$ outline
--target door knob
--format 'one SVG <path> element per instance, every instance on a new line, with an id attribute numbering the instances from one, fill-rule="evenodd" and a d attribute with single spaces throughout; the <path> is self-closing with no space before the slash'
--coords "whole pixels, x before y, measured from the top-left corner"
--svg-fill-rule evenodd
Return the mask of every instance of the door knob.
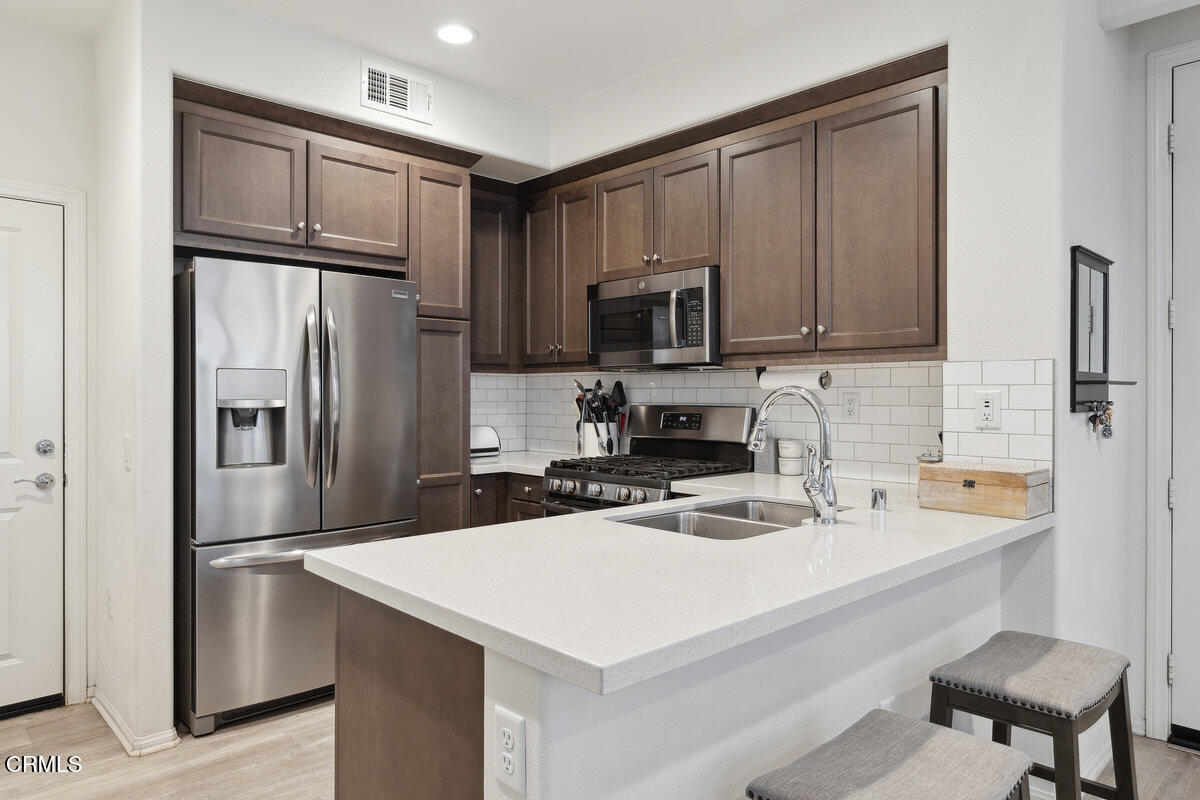
<path id="1" fill-rule="evenodd" d="M 13 481 L 14 484 L 25 483 L 32 483 L 38 488 L 43 490 L 48 489 L 55 483 L 55 478 L 49 473 L 43 472 L 38 474 L 32 479 L 18 479 Z"/>
<path id="2" fill-rule="evenodd" d="M 42 439 L 34 444 L 36 453 L 43 455 L 51 455 L 54 451 L 54 443 L 50 440 L 46 439 Z"/>

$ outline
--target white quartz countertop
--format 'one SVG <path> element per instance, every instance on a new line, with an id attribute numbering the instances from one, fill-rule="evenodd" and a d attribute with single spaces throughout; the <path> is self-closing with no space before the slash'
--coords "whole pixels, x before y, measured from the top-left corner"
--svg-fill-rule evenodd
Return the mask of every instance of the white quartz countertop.
<path id="1" fill-rule="evenodd" d="M 470 462 L 470 471 L 472 475 L 503 473 L 514 473 L 541 477 L 552 460 L 569 457 L 568 454 L 530 451 L 515 451 L 511 452 L 501 452 L 499 456 L 474 458 Z"/>
<path id="2" fill-rule="evenodd" d="M 320 550 L 305 555 L 305 567 L 326 579 L 566 681 L 600 694 L 613 692 L 1051 528 L 1054 514 L 1023 521 L 918 509 L 914 485 L 839 480 L 839 501 L 854 508 L 840 513 L 837 526 L 804 525 L 741 540 L 713 540 L 626 524 L 618 520 L 648 511 L 695 507 L 718 500 L 749 497 L 807 503 L 799 477 L 745 473 L 675 482 L 673 489 L 697 495 L 629 509 L 597 511 Z M 887 487 L 890 510 L 881 516 L 868 510 L 871 485 Z"/>

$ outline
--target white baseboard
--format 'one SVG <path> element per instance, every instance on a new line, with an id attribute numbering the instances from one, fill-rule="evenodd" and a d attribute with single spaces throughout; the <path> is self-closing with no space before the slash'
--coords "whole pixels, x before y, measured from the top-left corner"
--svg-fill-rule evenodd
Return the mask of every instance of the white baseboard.
<path id="1" fill-rule="evenodd" d="M 1082 778 L 1096 780 L 1104 770 L 1112 759 L 1111 741 L 1106 739 L 1102 746 L 1093 751 L 1086 761 L 1080 763 L 1080 773 Z M 1031 777 L 1031 800 L 1055 800 L 1055 792 L 1052 784 Z"/>
<path id="2" fill-rule="evenodd" d="M 140 757 L 171 748 L 181 742 L 173 726 L 165 731 L 137 737 L 125 721 L 99 689 L 93 688 L 91 702 L 118 739 L 129 756 Z"/>
<path id="3" fill-rule="evenodd" d="M 1132 730 L 1135 736 L 1146 736 L 1147 727 L 1146 716 L 1142 716 L 1140 717 L 1135 717 L 1132 721 Z"/>

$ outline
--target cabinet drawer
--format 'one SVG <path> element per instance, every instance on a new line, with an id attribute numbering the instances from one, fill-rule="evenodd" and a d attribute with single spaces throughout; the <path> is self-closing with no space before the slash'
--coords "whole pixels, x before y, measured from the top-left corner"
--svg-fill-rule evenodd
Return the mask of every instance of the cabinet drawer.
<path id="1" fill-rule="evenodd" d="M 543 498 L 542 481 L 540 477 L 510 474 L 509 479 L 509 499 L 516 501 L 524 501 L 535 504 L 540 502 Z"/>

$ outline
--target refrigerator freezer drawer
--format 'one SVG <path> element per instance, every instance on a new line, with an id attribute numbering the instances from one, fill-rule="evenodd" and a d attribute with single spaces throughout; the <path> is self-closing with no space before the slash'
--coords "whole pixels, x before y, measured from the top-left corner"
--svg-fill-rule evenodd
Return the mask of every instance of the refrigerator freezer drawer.
<path id="1" fill-rule="evenodd" d="M 335 594 L 333 585 L 303 569 L 303 551 L 407 535 L 416 532 L 416 520 L 331 533 L 319 533 L 238 544 L 192 547 L 194 642 L 194 678 L 193 715 L 197 717 L 212 715 L 317 689 L 334 683 Z"/>

